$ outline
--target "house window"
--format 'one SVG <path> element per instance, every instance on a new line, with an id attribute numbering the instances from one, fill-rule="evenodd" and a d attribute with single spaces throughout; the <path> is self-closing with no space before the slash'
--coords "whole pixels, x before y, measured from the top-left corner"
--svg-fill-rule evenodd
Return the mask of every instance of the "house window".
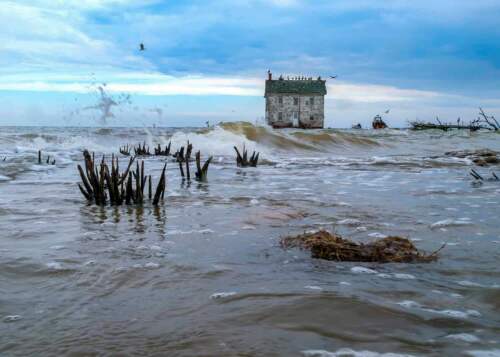
<path id="1" fill-rule="evenodd" d="M 314 97 L 311 97 L 310 100 L 310 104 L 313 105 L 314 103 Z"/>
<path id="2" fill-rule="evenodd" d="M 310 117 L 311 122 L 312 121 L 314 120 L 314 116 L 312 114 Z"/>
<path id="3" fill-rule="evenodd" d="M 296 96 L 294 99 L 294 105 L 298 105 L 299 104 L 299 100 Z"/>
<path id="4" fill-rule="evenodd" d="M 283 98 L 281 95 L 278 100 L 278 102 L 281 106 L 283 103 Z"/>
<path id="5" fill-rule="evenodd" d="M 282 121 L 283 119 L 283 114 L 284 113 L 280 112 L 278 114 L 278 121 Z"/>

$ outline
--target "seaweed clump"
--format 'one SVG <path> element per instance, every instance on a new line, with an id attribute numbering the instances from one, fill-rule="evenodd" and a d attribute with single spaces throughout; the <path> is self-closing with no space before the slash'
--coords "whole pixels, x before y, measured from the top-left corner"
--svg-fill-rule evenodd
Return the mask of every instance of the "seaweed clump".
<path id="1" fill-rule="evenodd" d="M 291 236 L 283 238 L 280 243 L 283 248 L 292 248 L 297 247 L 303 249 L 310 250 L 312 258 L 340 261 L 363 262 L 394 263 L 418 263 L 435 261 L 438 257 L 438 253 L 444 246 L 438 250 L 430 254 L 419 251 L 409 239 L 395 236 L 386 237 L 366 244 L 353 242 L 338 235 L 324 230 L 311 233 L 306 233 L 296 236 Z"/>

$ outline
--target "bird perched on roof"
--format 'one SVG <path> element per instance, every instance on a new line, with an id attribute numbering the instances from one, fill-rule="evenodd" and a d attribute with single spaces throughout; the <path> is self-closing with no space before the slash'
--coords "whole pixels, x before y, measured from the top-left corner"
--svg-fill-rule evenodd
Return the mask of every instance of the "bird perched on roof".
<path id="1" fill-rule="evenodd" d="M 140 51 L 144 51 L 145 49 L 145 47 L 143 43 L 140 43 L 139 48 Z"/>
<path id="2" fill-rule="evenodd" d="M 335 79 L 339 76 L 335 75 L 334 76 L 330 76 L 331 79 Z"/>

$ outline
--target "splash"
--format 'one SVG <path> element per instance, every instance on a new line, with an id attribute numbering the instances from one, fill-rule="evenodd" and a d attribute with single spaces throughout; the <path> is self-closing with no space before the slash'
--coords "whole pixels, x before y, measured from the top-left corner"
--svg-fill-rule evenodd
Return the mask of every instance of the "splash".
<path id="1" fill-rule="evenodd" d="M 96 110 L 100 112 L 99 123 L 102 125 L 106 125 L 108 119 L 115 118 L 115 116 L 112 111 L 113 107 L 117 107 L 123 104 L 131 104 L 131 98 L 129 94 L 121 93 L 116 100 L 105 91 L 107 84 L 103 83 L 102 85 L 98 85 L 97 88 L 98 94 L 99 94 L 97 103 L 95 105 L 84 107 L 83 110 Z"/>

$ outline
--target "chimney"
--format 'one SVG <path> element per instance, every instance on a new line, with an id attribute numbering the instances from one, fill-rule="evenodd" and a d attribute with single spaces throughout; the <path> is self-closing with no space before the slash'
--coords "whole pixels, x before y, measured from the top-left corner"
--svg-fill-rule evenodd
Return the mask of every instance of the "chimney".
<path id="1" fill-rule="evenodd" d="M 268 80 L 272 80 L 272 74 L 270 70 L 268 70 Z"/>

